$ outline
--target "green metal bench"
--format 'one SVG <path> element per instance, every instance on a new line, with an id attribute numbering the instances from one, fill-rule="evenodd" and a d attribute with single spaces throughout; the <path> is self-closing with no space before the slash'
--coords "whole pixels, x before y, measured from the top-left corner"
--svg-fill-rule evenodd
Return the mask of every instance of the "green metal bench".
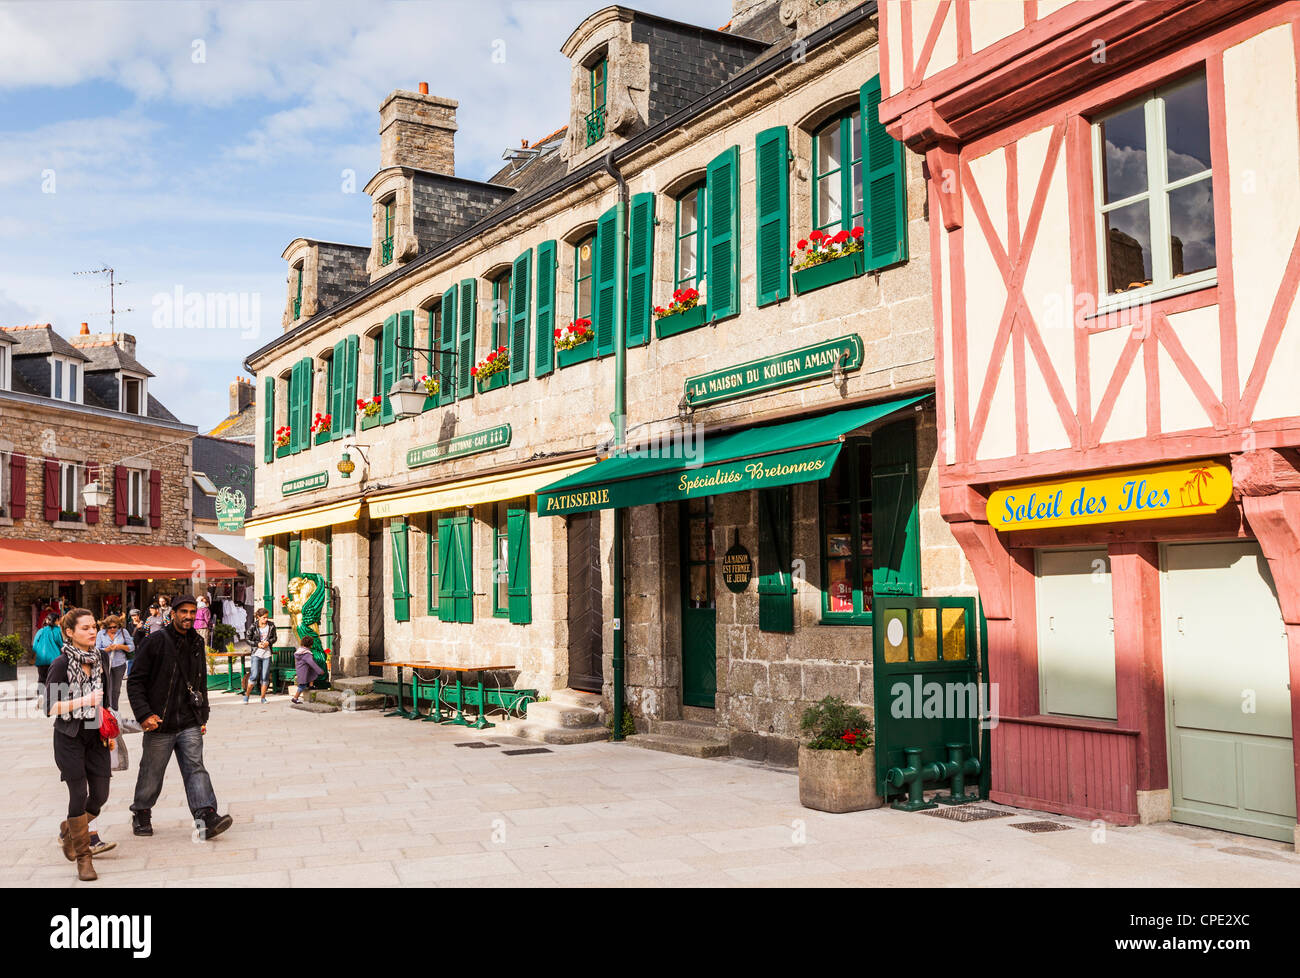
<path id="1" fill-rule="evenodd" d="M 523 715 L 528 703 L 538 701 L 538 690 L 499 686 L 488 686 L 481 681 L 468 687 L 462 681 L 450 682 L 439 677 L 432 680 L 421 679 L 414 671 L 408 690 L 404 683 L 400 696 L 412 699 L 411 714 L 406 714 L 412 719 L 419 718 L 425 722 L 446 723 L 484 729 L 495 725 L 486 720 L 486 712 L 500 709 L 508 715 Z M 397 681 L 376 678 L 371 690 L 386 697 L 399 698 L 399 685 Z M 465 707 L 473 707 L 477 712 L 477 718 L 472 722 L 464 718 Z M 443 709 L 455 710 L 455 716 L 443 717 Z M 428 708 L 428 714 L 419 714 L 421 704 Z"/>
<path id="2" fill-rule="evenodd" d="M 297 646 L 272 647 L 272 662 L 270 670 L 271 683 L 276 692 L 285 692 L 289 686 L 296 683 L 297 671 L 294 659 Z M 314 681 L 309 688 L 316 689 L 324 688 L 328 690 L 330 683 L 329 674 L 325 673 Z"/>

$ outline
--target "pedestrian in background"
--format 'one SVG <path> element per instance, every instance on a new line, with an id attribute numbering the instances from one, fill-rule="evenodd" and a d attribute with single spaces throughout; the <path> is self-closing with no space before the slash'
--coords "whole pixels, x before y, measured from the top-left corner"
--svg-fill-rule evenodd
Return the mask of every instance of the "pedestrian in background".
<path id="1" fill-rule="evenodd" d="M 140 641 L 147 636 L 148 632 L 142 619 L 140 610 L 134 608 L 129 610 L 129 616 L 125 627 L 132 641 L 132 650 L 127 653 L 127 675 L 129 675 L 134 654 L 134 646 Z"/>
<path id="2" fill-rule="evenodd" d="M 165 595 L 159 595 L 158 600 L 159 608 L 163 626 L 165 627 L 171 623 L 172 615 L 172 610 L 170 598 Z"/>
<path id="3" fill-rule="evenodd" d="M 250 696 L 260 677 L 261 690 L 261 702 L 265 705 L 273 654 L 272 650 L 278 638 L 276 626 L 270 619 L 268 609 L 258 608 L 255 620 L 250 626 L 246 637 L 252 649 L 251 664 L 248 678 L 244 691 L 244 702 L 248 704 Z"/>
<path id="4" fill-rule="evenodd" d="M 155 602 L 149 606 L 149 616 L 145 623 L 145 627 L 149 636 L 161 630 L 164 626 L 163 618 L 161 614 L 159 605 Z M 137 645 L 141 644 L 137 640 Z"/>
<path id="5" fill-rule="evenodd" d="M 95 640 L 95 648 L 110 655 L 112 703 L 117 704 L 120 700 L 120 691 L 123 678 L 127 670 L 128 655 L 134 655 L 135 645 L 130 636 L 123 627 L 121 617 L 112 614 L 105 618 Z"/>
<path id="6" fill-rule="evenodd" d="M 212 649 L 212 620 L 211 611 L 205 597 L 199 596 L 197 600 L 197 607 L 194 628 L 204 641 L 205 648 Z"/>
<path id="7" fill-rule="evenodd" d="M 37 671 L 38 686 L 44 686 L 51 666 L 61 653 L 63 641 L 62 632 L 57 623 L 57 618 L 53 613 L 49 613 L 33 639 L 33 649 Z"/>

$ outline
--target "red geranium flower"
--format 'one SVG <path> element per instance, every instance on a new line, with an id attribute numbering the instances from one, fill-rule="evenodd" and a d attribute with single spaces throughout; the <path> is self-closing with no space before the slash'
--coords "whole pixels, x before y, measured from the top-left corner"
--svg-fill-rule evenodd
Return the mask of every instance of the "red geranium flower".
<path id="1" fill-rule="evenodd" d="M 471 376 L 476 376 L 478 371 L 477 367 L 472 367 L 471 370 Z"/>
<path id="2" fill-rule="evenodd" d="M 846 230 L 841 230 L 833 236 L 830 240 L 832 244 L 841 244 L 848 240 L 849 234 Z"/>
<path id="3" fill-rule="evenodd" d="M 808 240 L 802 239 L 797 242 L 797 246 L 799 250 L 806 250 L 808 246 Z"/>
<path id="4" fill-rule="evenodd" d="M 857 739 L 857 735 L 851 731 L 843 734 L 841 739 L 850 744 L 855 744 Z"/>
<path id="5" fill-rule="evenodd" d="M 809 234 L 809 240 L 816 242 L 821 240 L 826 237 L 825 233 L 819 230 L 815 230 Z"/>
<path id="6" fill-rule="evenodd" d="M 850 234 L 856 241 L 862 238 L 864 234 L 864 228 L 861 226 L 856 226 L 850 232 Z"/>

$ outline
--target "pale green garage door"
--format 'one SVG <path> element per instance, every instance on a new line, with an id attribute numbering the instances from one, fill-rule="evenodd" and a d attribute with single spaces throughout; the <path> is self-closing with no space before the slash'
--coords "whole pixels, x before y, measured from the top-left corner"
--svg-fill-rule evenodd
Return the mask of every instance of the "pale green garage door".
<path id="1" fill-rule="evenodd" d="M 1167 715 L 1174 820 L 1288 842 L 1292 841 L 1296 817 L 1287 644 L 1271 574 L 1257 544 L 1238 542 L 1219 544 L 1167 545 L 1164 549 L 1162 592 Z"/>

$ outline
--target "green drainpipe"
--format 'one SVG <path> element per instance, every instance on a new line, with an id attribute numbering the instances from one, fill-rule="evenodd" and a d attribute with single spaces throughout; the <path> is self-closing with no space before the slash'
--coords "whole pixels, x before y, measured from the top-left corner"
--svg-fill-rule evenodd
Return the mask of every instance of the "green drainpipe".
<path id="1" fill-rule="evenodd" d="M 623 262 L 618 263 L 615 274 L 615 306 L 614 319 L 615 353 L 614 426 L 616 447 L 621 448 L 626 442 L 626 343 L 625 304 L 627 245 L 627 219 L 628 190 L 624 177 L 614 165 L 612 149 L 605 156 L 605 167 L 618 184 L 618 202 L 615 223 L 615 233 L 622 242 Z M 625 648 L 624 615 L 625 600 L 623 539 L 625 526 L 625 510 L 617 507 L 614 511 L 613 582 L 614 627 L 613 638 L 613 741 L 623 741 Z"/>

